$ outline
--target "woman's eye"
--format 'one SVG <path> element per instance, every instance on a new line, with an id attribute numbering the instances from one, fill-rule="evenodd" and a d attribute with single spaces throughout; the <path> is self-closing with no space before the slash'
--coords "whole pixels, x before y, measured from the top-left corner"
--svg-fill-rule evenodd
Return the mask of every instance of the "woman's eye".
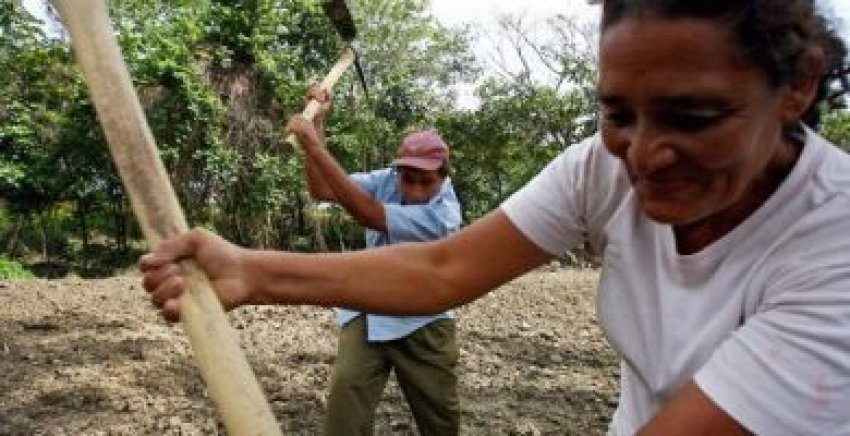
<path id="1" fill-rule="evenodd" d="M 623 111 L 603 111 L 603 119 L 604 123 L 613 127 L 620 128 L 628 126 L 634 122 L 634 116 L 631 112 Z"/>
<path id="2" fill-rule="evenodd" d="M 709 127 L 723 119 L 723 114 L 718 112 L 694 113 L 676 111 L 661 115 L 661 124 L 665 125 L 673 129 L 686 132 L 698 131 Z"/>

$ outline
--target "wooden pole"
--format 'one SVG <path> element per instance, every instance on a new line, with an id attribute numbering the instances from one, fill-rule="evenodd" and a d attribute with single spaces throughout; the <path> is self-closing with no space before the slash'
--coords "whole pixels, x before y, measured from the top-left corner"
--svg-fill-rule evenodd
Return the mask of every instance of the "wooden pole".
<path id="1" fill-rule="evenodd" d="M 356 59 L 356 53 L 352 47 L 348 46 L 343 52 L 339 59 L 320 84 L 320 89 L 330 91 L 335 85 L 344 73 L 349 69 Z M 321 103 L 315 100 L 311 100 L 306 106 L 301 115 L 309 121 L 313 120 L 319 109 Z M 301 145 L 299 144 L 296 136 L 290 133 L 284 141 L 296 149 L 301 149 Z"/>
<path id="2" fill-rule="evenodd" d="M 165 239 L 188 230 L 186 221 L 159 156 L 150 130 L 119 49 L 104 0 L 52 0 L 70 35 L 76 58 L 84 74 L 113 158 L 148 244 L 154 248 Z M 182 326 L 189 339 L 196 361 L 228 432 L 233 435 L 281 435 L 270 407 L 253 374 L 230 326 L 223 310 L 205 275 L 189 260 L 181 263 L 189 279 L 189 291 L 184 294 L 181 301 Z"/>

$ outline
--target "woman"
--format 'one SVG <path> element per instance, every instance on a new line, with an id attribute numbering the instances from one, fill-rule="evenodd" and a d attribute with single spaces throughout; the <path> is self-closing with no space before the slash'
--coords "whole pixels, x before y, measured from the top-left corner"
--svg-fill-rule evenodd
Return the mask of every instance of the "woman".
<path id="1" fill-rule="evenodd" d="M 850 157 L 804 126 L 826 94 L 828 74 L 843 65 L 845 48 L 815 12 L 811 0 L 608 0 L 603 3 L 599 90 L 602 118 L 598 135 L 570 148 L 494 212 L 451 237 L 440 241 L 339 255 L 318 256 L 244 250 L 201 230 L 173 239 L 141 260 L 146 287 L 168 318 L 178 317 L 183 280 L 172 260 L 189 255 L 207 271 L 227 309 L 244 304 L 308 304 L 350 307 L 369 312 L 401 314 L 434 313 L 469 302 L 586 240 L 604 256 L 598 297 L 599 320 L 611 343 L 622 357 L 621 398 L 610 428 L 611 434 L 850 434 L 850 294 Z"/>

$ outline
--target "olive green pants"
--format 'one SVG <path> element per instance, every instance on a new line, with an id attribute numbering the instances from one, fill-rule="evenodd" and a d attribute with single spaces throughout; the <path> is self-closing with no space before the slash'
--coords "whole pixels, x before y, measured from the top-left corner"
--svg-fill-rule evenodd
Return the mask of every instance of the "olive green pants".
<path id="1" fill-rule="evenodd" d="M 424 436 L 448 436 L 457 435 L 459 431 L 459 403 L 457 393 L 457 377 L 455 371 L 459 354 L 455 334 L 455 322 L 449 319 L 437 320 L 406 337 L 386 342 L 367 342 L 366 317 L 361 315 L 341 328 L 337 355 L 332 374 L 325 427 L 325 436 L 365 436 L 373 434 L 375 413 L 378 402 L 391 372 L 395 372 L 399 386 L 409 405 L 420 434 Z"/>

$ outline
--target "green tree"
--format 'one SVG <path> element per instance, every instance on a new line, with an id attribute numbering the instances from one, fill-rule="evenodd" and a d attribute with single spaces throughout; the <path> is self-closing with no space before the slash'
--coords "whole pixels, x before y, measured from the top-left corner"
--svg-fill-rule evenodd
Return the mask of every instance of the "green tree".
<path id="1" fill-rule="evenodd" d="M 88 153 L 86 148 L 72 148 L 67 154 L 63 142 L 66 128 L 71 121 L 69 109 L 75 106 L 82 89 L 78 73 L 68 64 L 69 54 L 64 44 L 46 36 L 40 23 L 17 2 L 0 2 L 0 46 L 4 55 L 0 57 L 0 67 L 5 72 L 0 78 L 0 194 L 15 217 L 6 245 L 8 251 L 15 253 L 21 228 L 26 225 L 40 236 L 40 252 L 48 260 L 55 245 L 62 242 L 62 238 L 50 238 L 54 233 L 52 215 L 54 206 L 68 196 L 74 181 L 85 175 L 62 170 L 67 166 L 76 171 L 73 156 Z M 83 132 L 86 125 L 76 125 Z"/>
<path id="2" fill-rule="evenodd" d="M 335 60 L 343 44 L 316 0 L 254 0 L 236 3 L 217 0 L 158 2 L 115 0 L 108 4 L 122 51 L 173 184 L 190 222 L 209 226 L 244 244 L 303 249 L 313 230 L 307 218 L 301 156 L 282 145 L 282 129 L 288 117 L 302 110 L 304 93 L 312 78 L 322 76 Z M 0 144 L 0 194 L 15 220 L 26 223 L 30 215 L 42 217 L 44 239 L 67 240 L 64 236 L 73 227 L 86 247 L 91 235 L 107 235 L 117 250 L 127 253 L 130 239 L 138 236 L 127 207 L 127 199 L 110 162 L 105 142 L 61 25 L 54 21 L 47 28 L 57 30 L 45 36 L 41 25 L 16 2 L 2 2 L 0 51 L 11 54 L 0 60 L 9 73 L 0 80 Z M 443 28 L 428 13 L 427 1 L 364 1 L 353 4 L 362 39 L 373 99 L 367 101 L 347 77 L 338 89 L 337 110 L 330 120 L 331 144 L 347 168 L 356 170 L 387 164 L 406 128 L 429 124 L 451 105 L 450 83 L 474 73 L 465 33 Z M 328 209 L 337 232 L 353 230 L 333 209 Z M 352 245 L 341 233 L 336 239 L 341 244 Z"/>
<path id="3" fill-rule="evenodd" d="M 850 113 L 845 109 L 838 109 L 827 113 L 823 118 L 821 130 L 824 136 L 849 152 L 850 152 Z"/>
<path id="4" fill-rule="evenodd" d="M 455 180 L 467 219 L 474 219 L 499 205 L 505 198 L 523 185 L 555 156 L 567 147 L 592 134 L 595 128 L 596 110 L 594 91 L 596 75 L 594 45 L 590 30 L 578 25 L 568 17 L 559 16 L 545 22 L 545 38 L 538 38 L 531 30 L 532 26 L 521 18 L 506 16 L 499 21 L 498 38 L 493 42 L 498 52 L 493 56 L 492 69 L 498 73 L 481 83 L 476 92 L 481 104 L 472 111 L 448 113 L 441 119 L 440 126 L 454 146 L 455 165 L 463 170 L 455 173 Z"/>

